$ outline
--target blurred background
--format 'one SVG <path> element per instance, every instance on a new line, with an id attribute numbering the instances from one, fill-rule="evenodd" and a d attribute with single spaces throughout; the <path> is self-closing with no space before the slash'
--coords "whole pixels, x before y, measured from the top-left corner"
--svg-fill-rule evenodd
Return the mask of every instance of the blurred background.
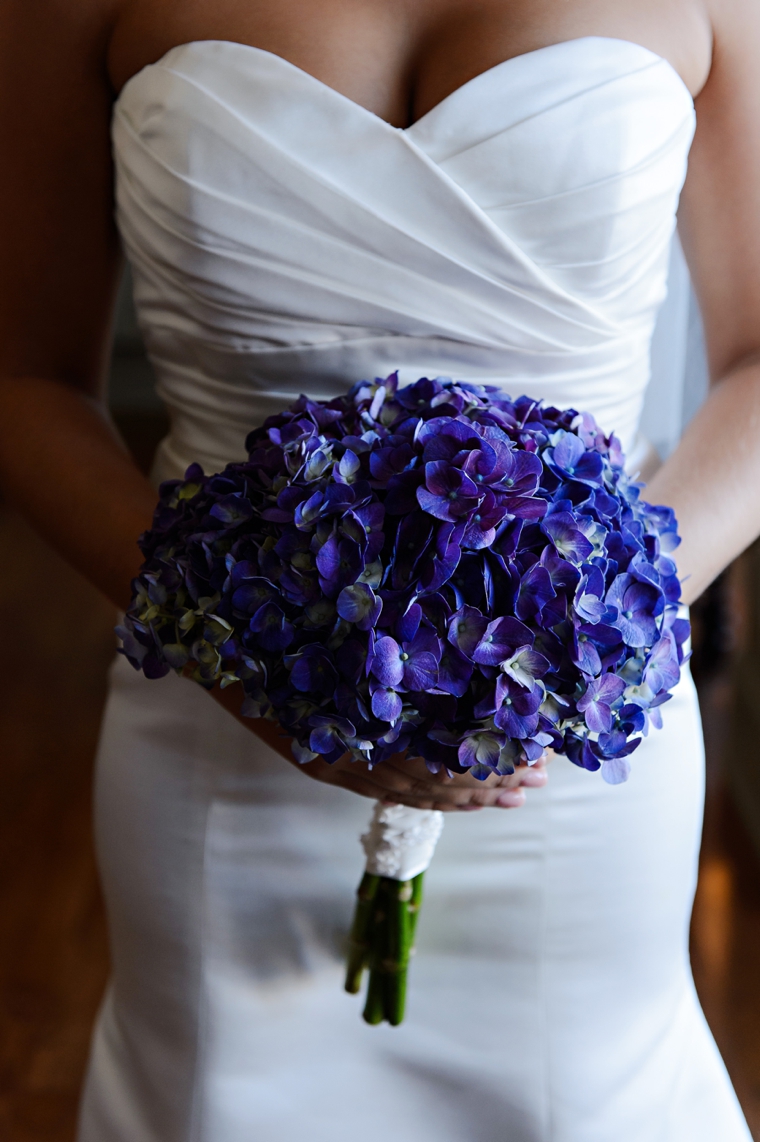
<path id="1" fill-rule="evenodd" d="M 10 509 L 0 504 L 0 626 L 8 647 L 0 701 L 0 1138 L 12 1142 L 72 1142 L 90 1030 L 108 973 L 107 937 L 93 851 L 91 824 L 92 767 L 106 686 L 106 671 L 114 653 L 113 609 L 34 534 Z M 693 609 L 694 649 L 692 664 L 703 712 L 707 757 L 707 798 L 699 883 L 692 927 L 692 958 L 699 995 L 756 1139 L 760 1140 L 760 672 L 755 648 L 760 646 L 760 546 L 754 545 L 716 582 Z M 707 391 L 699 316 L 678 244 L 673 249 L 668 297 L 659 320 L 653 348 L 653 376 L 642 429 L 664 459 Z M 125 277 L 120 294 L 109 389 L 111 413 L 124 439 L 145 472 L 167 425 L 131 306 L 129 280 Z"/>

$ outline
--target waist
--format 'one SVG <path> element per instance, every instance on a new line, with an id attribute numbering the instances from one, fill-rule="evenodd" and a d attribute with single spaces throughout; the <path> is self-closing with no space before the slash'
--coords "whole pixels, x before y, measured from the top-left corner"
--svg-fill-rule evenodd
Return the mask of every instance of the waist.
<path id="1" fill-rule="evenodd" d="M 293 403 L 303 393 L 315 400 L 329 400 L 344 394 L 358 380 L 384 377 L 396 370 L 403 385 L 425 376 L 445 376 L 466 382 L 493 386 L 513 397 L 524 394 L 557 406 L 592 413 L 606 433 L 614 431 L 639 470 L 644 454 L 635 439 L 649 373 L 648 354 L 627 354 L 624 359 L 608 352 L 576 354 L 529 354 L 494 350 L 439 338 L 410 338 L 387 335 L 339 342 L 317 347 L 312 345 L 259 352 L 205 347 L 180 356 L 151 352 L 159 393 L 167 408 L 172 429 L 159 449 L 153 475 L 156 481 L 180 477 L 190 463 L 199 462 L 208 472 L 221 470 L 227 463 L 246 459 L 245 440 L 248 432 Z"/>

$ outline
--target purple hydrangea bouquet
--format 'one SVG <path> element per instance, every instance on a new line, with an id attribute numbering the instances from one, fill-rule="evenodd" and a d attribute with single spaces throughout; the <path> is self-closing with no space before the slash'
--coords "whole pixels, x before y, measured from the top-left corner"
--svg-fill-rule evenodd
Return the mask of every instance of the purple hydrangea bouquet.
<path id="1" fill-rule="evenodd" d="M 592 417 L 476 385 L 426 378 L 401 388 L 396 377 L 356 384 L 345 396 L 323 403 L 303 398 L 247 436 L 248 460 L 208 476 L 194 463 L 182 479 L 163 483 L 152 529 L 139 540 L 145 559 L 121 633 L 123 654 L 150 679 L 183 670 L 205 686 L 240 684 L 243 714 L 276 721 L 291 738 L 297 761 L 351 759 L 374 766 L 395 755 L 423 758 L 432 772 L 469 773 L 479 780 L 536 762 L 548 746 L 615 785 L 628 778 L 630 760 L 679 678 L 689 624 L 678 616 L 680 584 L 669 552 L 679 543 L 673 511 L 643 502 L 639 486 L 625 475 L 619 442 L 601 432 Z M 400 1023 L 424 873 L 441 827 L 441 813 L 379 804 L 364 842 L 368 857 L 351 935 L 346 989 L 357 993 L 365 967 L 371 971 L 364 1019 Z"/>

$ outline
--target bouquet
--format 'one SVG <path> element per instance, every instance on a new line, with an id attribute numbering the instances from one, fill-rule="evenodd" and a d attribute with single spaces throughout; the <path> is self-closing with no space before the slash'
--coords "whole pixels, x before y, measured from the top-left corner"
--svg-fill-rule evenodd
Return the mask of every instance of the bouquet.
<path id="1" fill-rule="evenodd" d="M 689 624 L 678 616 L 680 584 L 669 553 L 679 542 L 672 509 L 648 505 L 625 473 L 618 439 L 604 435 L 590 415 L 548 407 L 527 397 L 512 400 L 497 390 L 438 378 L 399 387 L 397 375 L 359 384 L 329 403 L 301 399 L 247 436 L 248 460 L 209 476 L 193 463 L 182 479 L 163 483 L 152 529 L 140 538 L 144 561 L 121 634 L 123 654 L 149 678 L 184 670 L 206 687 L 240 685 L 243 714 L 276 721 L 291 738 L 297 761 L 352 759 L 374 767 L 395 754 L 423 758 L 432 772 L 469 773 L 479 780 L 536 762 L 548 746 L 613 784 L 627 780 L 632 755 L 651 726 L 661 725 L 660 708 L 679 678 Z M 443 822 L 441 813 L 379 803 L 366 837 L 367 870 L 360 885 L 348 959 L 346 990 L 358 992 L 365 967 L 370 973 L 364 1018 L 371 1023 L 400 1023 L 423 878 Z"/>

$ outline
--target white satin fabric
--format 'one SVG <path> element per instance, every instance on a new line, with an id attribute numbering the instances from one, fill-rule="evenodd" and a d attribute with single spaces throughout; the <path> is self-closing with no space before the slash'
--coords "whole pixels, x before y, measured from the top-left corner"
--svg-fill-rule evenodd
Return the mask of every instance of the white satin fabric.
<path id="1" fill-rule="evenodd" d="M 280 58 L 244 45 L 205 42 L 176 49 L 128 82 L 117 105 L 114 124 L 119 224 L 135 275 L 135 298 L 163 397 L 172 417 L 172 436 L 162 452 L 161 473 L 176 472 L 197 456 L 213 467 L 242 456 L 245 428 L 293 400 L 303 388 L 321 399 L 345 391 L 347 380 L 399 369 L 406 380 L 427 373 L 482 380 L 589 410 L 631 446 L 649 374 L 649 344 L 657 308 L 664 296 L 668 252 L 695 119 L 691 97 L 672 67 L 637 44 L 584 38 L 510 60 L 465 84 L 405 132 L 398 130 Z"/>
<path id="2" fill-rule="evenodd" d="M 145 681 L 122 660 L 115 666 L 100 750 L 97 795 L 99 849 L 113 938 L 114 976 L 95 1037 L 79 1142 L 557 1142 L 748 1142 L 749 1134 L 694 994 L 686 950 L 702 805 L 702 747 L 695 693 L 687 675 L 664 712 L 665 726 L 637 751 L 629 784 L 614 788 L 558 758 L 546 789 L 530 792 L 525 809 L 450 815 L 430 872 L 406 1023 L 398 1029 L 363 1025 L 358 1001 L 341 993 L 341 959 L 371 803 L 312 782 L 274 755 L 186 680 Z M 261 50 L 220 41 L 178 47 L 128 82 L 114 111 L 118 219 L 134 273 L 139 317 L 173 422 L 157 474 L 177 474 L 194 458 L 214 469 L 242 455 L 245 430 L 298 395 L 333 396 L 355 380 L 400 368 L 404 380 L 437 373 L 490 382 L 592 412 L 631 447 L 648 378 L 650 333 L 664 291 L 668 249 L 695 119 L 690 95 L 670 65 L 634 43 L 587 37 L 502 63 L 466 84 L 406 131 L 397 130 L 291 65 Z"/>

